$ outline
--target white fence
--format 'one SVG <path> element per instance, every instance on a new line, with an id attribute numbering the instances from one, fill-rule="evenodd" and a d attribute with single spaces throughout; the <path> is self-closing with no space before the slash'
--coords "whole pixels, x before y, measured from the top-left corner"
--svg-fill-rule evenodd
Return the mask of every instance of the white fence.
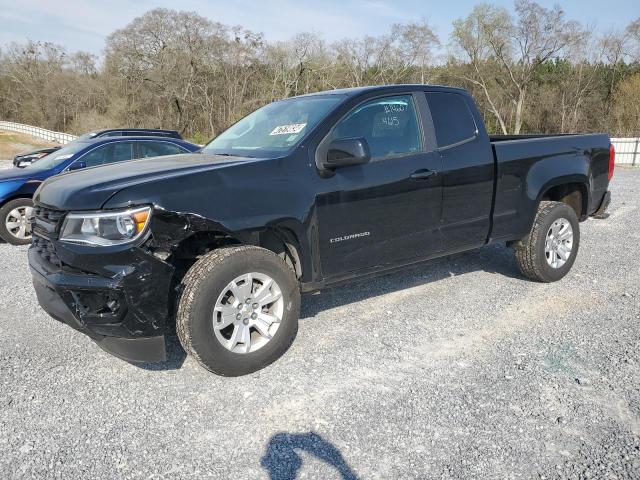
<path id="1" fill-rule="evenodd" d="M 615 149 L 615 156 L 616 164 L 622 164 L 636 166 L 640 166 L 640 137 L 634 138 L 611 138 L 611 141 Z"/>
<path id="2" fill-rule="evenodd" d="M 30 125 L 26 125 L 12 122 L 0 121 L 0 129 L 24 133 L 43 139 L 56 142 L 61 144 L 65 144 L 76 139 L 77 137 L 73 135 L 65 133 L 52 131 Z"/>

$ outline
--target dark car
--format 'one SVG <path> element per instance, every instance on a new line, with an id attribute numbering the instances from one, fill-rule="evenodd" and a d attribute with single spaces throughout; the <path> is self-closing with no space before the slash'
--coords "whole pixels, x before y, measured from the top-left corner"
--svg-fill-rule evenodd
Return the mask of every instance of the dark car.
<path id="1" fill-rule="evenodd" d="M 104 129 L 90 132 L 79 137 L 73 141 L 105 137 L 132 136 L 144 136 L 165 137 L 169 138 L 182 139 L 181 135 L 176 130 L 150 129 L 133 129 Z M 55 146 L 35 150 L 15 156 L 13 161 L 14 167 L 23 168 L 39 160 L 49 154 L 62 148 L 61 146 Z"/>
<path id="2" fill-rule="evenodd" d="M 23 168 L 60 149 L 63 146 L 53 146 L 39 149 L 20 154 L 15 156 L 13 161 L 13 165 L 19 168 Z"/>
<path id="3" fill-rule="evenodd" d="M 569 273 L 579 250 L 581 221 L 604 213 L 610 198 L 608 187 L 613 174 L 614 154 L 607 134 L 489 137 L 473 98 L 463 89 L 425 85 L 397 85 L 322 92 L 272 103 L 243 118 L 197 153 L 102 167 L 98 180 L 90 171 L 51 178 L 35 194 L 34 241 L 28 255 L 39 303 L 50 315 L 87 334 L 105 350 L 130 361 L 158 361 L 165 358 L 165 335 L 175 327 L 182 346 L 206 369 L 224 375 L 246 375 L 274 361 L 287 350 L 296 336 L 301 295 L 343 282 L 498 242 L 511 246 L 522 275 L 539 282 L 555 282 Z M 571 295 L 576 287 L 569 282 L 556 287 L 556 296 Z M 457 292 L 457 301 L 464 301 L 464 292 Z"/>
<path id="4" fill-rule="evenodd" d="M 32 196 L 40 184 L 49 177 L 68 171 L 75 170 L 138 158 L 142 158 L 191 152 L 197 151 L 200 147 L 182 140 L 171 138 L 140 136 L 142 137 L 108 137 L 77 139 L 39 161 L 23 169 L 0 170 L 0 237 L 9 243 L 17 245 L 30 243 L 31 239 L 31 227 L 29 220 L 32 209 Z M 99 180 L 99 173 L 92 170 L 95 180 Z"/>

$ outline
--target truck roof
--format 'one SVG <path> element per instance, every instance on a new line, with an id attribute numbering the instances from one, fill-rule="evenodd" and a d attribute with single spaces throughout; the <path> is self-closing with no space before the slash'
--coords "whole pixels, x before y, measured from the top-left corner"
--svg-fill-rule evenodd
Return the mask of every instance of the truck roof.
<path id="1" fill-rule="evenodd" d="M 301 97 L 327 95 L 341 95 L 351 97 L 370 92 L 401 89 L 406 89 L 407 87 L 418 88 L 427 88 L 433 91 L 447 91 L 466 92 L 466 90 L 462 88 L 449 86 L 424 84 L 390 84 L 388 85 L 380 85 L 356 87 L 330 90 L 310 93 L 297 96 Z"/>

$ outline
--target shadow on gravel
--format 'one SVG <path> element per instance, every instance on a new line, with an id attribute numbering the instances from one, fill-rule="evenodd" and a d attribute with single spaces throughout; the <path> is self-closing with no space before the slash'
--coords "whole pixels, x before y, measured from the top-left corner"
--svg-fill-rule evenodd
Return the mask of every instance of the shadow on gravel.
<path id="1" fill-rule="evenodd" d="M 320 294 L 305 295 L 301 307 L 300 319 L 313 317 L 321 311 L 368 299 L 374 297 L 438 281 L 450 277 L 478 271 L 483 271 L 517 279 L 523 279 L 517 267 L 512 249 L 507 247 L 502 242 L 475 250 L 420 263 L 380 277 L 371 277 L 359 279 L 349 283 L 347 290 L 343 286 L 333 287 L 325 290 Z"/>
<path id="2" fill-rule="evenodd" d="M 177 370 L 181 368 L 187 356 L 176 335 L 167 335 L 166 340 L 166 348 L 167 360 L 163 362 L 153 363 L 132 363 L 132 365 L 145 370 L 152 371 Z"/>
<path id="3" fill-rule="evenodd" d="M 270 480 L 294 480 L 304 462 L 297 452 L 306 452 L 321 461 L 333 467 L 340 475 L 342 479 L 354 480 L 358 478 L 347 463 L 339 450 L 333 445 L 314 432 L 299 434 L 282 433 L 275 434 L 269 441 L 265 453 L 261 460 L 261 466 L 267 470 Z"/>

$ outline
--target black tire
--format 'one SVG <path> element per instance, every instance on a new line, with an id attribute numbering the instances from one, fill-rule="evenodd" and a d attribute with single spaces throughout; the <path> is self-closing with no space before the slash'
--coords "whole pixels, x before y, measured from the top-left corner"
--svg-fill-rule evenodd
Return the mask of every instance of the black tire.
<path id="1" fill-rule="evenodd" d="M 293 272 L 282 259 L 269 250 L 252 246 L 238 246 L 211 251 L 196 262 L 187 273 L 182 282 L 184 288 L 180 297 L 176 319 L 176 331 L 183 348 L 205 368 L 214 373 L 225 376 L 238 376 L 248 374 L 263 368 L 276 360 L 286 352 L 297 334 L 300 305 L 300 293 L 297 280 Z M 229 283 L 239 276 L 251 272 L 257 272 L 265 274 L 272 278 L 280 287 L 284 304 L 282 319 L 278 328 L 273 337 L 261 348 L 251 353 L 236 353 L 229 350 L 216 338 L 213 326 L 213 312 L 218 297 Z"/>
<path id="2" fill-rule="evenodd" d="M 19 238 L 14 235 L 7 229 L 6 222 L 8 214 L 16 208 L 23 207 L 33 207 L 33 201 L 28 198 L 18 198 L 5 203 L 0 209 L 0 237 L 6 242 L 13 245 L 26 245 L 31 243 L 31 238 L 30 234 L 27 238 Z"/>
<path id="3" fill-rule="evenodd" d="M 564 203 L 549 201 L 541 201 L 530 232 L 527 236 L 514 245 L 516 260 L 521 273 L 529 279 L 545 283 L 557 281 L 564 277 L 570 270 L 576 258 L 579 248 L 580 238 L 579 221 L 574 209 Z M 568 219 L 573 231 L 573 243 L 569 257 L 561 267 L 553 268 L 547 261 L 545 253 L 545 243 L 547 234 L 552 224 L 560 218 Z"/>

